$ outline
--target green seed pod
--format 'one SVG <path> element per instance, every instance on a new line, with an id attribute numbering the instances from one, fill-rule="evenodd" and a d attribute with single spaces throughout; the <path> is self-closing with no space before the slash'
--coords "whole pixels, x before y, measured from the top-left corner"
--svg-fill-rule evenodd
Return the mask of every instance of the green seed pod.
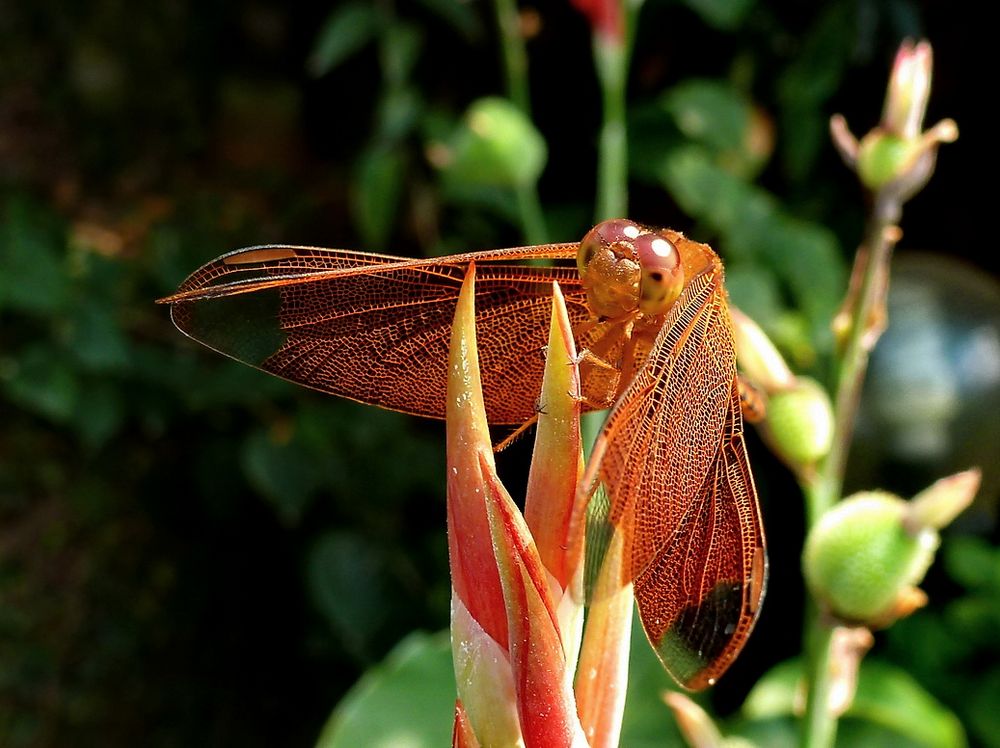
<path id="1" fill-rule="evenodd" d="M 875 624 L 891 619 L 898 600 L 921 581 L 932 561 L 940 539 L 935 529 L 927 527 L 911 530 L 905 521 L 910 504 L 899 497 L 883 492 L 863 492 L 848 498 L 826 513 L 808 535 L 803 556 L 805 578 L 811 593 L 837 617 L 850 621 Z"/>
<path id="2" fill-rule="evenodd" d="M 800 467 L 811 465 L 828 453 L 832 440 L 834 417 L 830 400 L 825 390 L 815 381 L 805 377 L 798 377 L 794 385 L 788 389 L 770 394 L 767 406 L 767 424 L 771 445 L 775 452 L 793 466 Z"/>

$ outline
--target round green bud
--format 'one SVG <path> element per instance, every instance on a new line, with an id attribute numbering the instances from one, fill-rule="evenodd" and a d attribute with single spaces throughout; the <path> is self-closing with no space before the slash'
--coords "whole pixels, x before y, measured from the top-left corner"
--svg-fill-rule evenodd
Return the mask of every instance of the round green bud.
<path id="1" fill-rule="evenodd" d="M 912 164 L 916 151 L 922 146 L 919 139 L 904 138 L 876 129 L 863 138 L 859 147 L 857 159 L 857 171 L 860 179 L 865 186 L 874 191 L 905 175 Z"/>
<path id="2" fill-rule="evenodd" d="M 479 99 L 471 105 L 461 125 L 453 136 L 445 166 L 446 176 L 455 183 L 480 186 L 519 187 L 533 184 L 540 176 L 547 158 L 547 147 L 544 139 L 527 116 L 510 101 L 494 97 Z"/>
<path id="3" fill-rule="evenodd" d="M 847 498 L 825 514 L 811 531 L 807 538 L 803 555 L 804 574 L 811 593 L 836 616 L 845 620 L 864 623 L 877 623 L 888 619 L 898 600 L 921 581 L 932 561 L 940 538 L 932 528 L 908 529 L 905 519 L 909 506 L 902 498 L 883 492 L 863 492 Z"/>
<path id="4" fill-rule="evenodd" d="M 798 377 L 793 387 L 770 394 L 767 405 L 767 422 L 771 445 L 778 455 L 794 466 L 805 466 L 813 464 L 827 454 L 831 446 L 833 433 L 834 417 L 829 397 L 824 389 L 815 381 L 806 377 Z"/>

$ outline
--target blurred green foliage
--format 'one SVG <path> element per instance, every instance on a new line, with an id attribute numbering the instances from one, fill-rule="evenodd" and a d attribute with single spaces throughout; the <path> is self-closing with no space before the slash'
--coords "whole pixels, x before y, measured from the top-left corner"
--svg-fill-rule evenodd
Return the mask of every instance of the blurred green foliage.
<path id="1" fill-rule="evenodd" d="M 517 185 L 537 178 L 551 238 L 562 242 L 583 235 L 592 211 L 597 102 L 586 22 L 565 2 L 538 8 L 540 28 L 529 44 L 534 102 L 514 180 L 488 180 L 465 118 L 503 91 L 489 7 L 444 0 L 389 4 L 180 3 L 78 5 L 51 0 L 5 7 L 0 22 L 0 644 L 0 745 L 310 745 L 339 699 L 368 667 L 413 629 L 438 630 L 446 624 L 449 598 L 444 530 L 442 429 L 431 424 L 306 392 L 212 354 L 180 337 L 154 299 L 172 291 L 188 272 L 229 248 L 273 241 L 326 244 L 416 254 L 521 244 Z M 685 230 L 721 250 L 733 301 L 757 318 L 801 369 L 823 377 L 832 345 L 826 324 L 844 289 L 846 252 L 858 238 L 864 207 L 826 142 L 826 119 L 837 109 L 861 123 L 875 123 L 887 63 L 900 36 L 919 33 L 928 10 L 914 0 L 882 4 L 837 0 L 809 9 L 779 2 L 647 1 L 637 33 L 630 115 L 634 219 Z M 999 676 L 993 632 L 998 621 L 995 549 L 973 540 L 945 547 L 948 574 L 939 587 L 944 604 L 895 627 L 885 653 L 937 699 L 955 710 L 976 740 L 996 746 Z M 797 651 L 799 525 L 799 497 L 786 477 L 763 459 L 757 463 L 775 571 L 761 624 L 740 662 L 712 696 L 721 712 L 733 712 L 758 676 Z M 626 721 L 635 732 L 661 706 L 640 682 Z M 407 664 L 419 634 L 359 686 L 360 693 Z M 960 55 L 965 37 L 956 33 L 938 46 L 939 59 Z M 657 715 L 645 739 L 665 743 Z M 415 673 L 429 693 L 443 684 Z M 340 710 L 360 709 L 357 692 Z"/>
<path id="2" fill-rule="evenodd" d="M 906 665 L 911 674 L 922 683 L 933 684 L 935 693 L 947 694 L 947 700 L 978 745 L 1000 746 L 1000 718 L 995 707 L 1000 701 L 1000 676 L 995 665 L 1000 661 L 1000 643 L 994 635 L 1000 625 L 1000 549 L 976 537 L 952 537 L 942 546 L 943 564 L 948 575 L 962 591 L 945 604 L 933 607 L 895 625 L 888 633 L 888 654 Z"/>

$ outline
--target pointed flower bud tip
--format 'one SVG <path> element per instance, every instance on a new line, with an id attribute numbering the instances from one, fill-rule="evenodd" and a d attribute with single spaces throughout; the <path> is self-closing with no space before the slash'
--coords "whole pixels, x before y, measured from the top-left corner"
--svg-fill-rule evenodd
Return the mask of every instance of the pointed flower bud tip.
<path id="1" fill-rule="evenodd" d="M 931 45 L 925 40 L 915 43 L 907 38 L 901 45 L 897 53 L 891 74 L 882 117 L 882 126 L 886 131 L 905 139 L 914 139 L 920 135 L 930 91 L 933 58 Z"/>
<path id="2" fill-rule="evenodd" d="M 571 0 L 572 4 L 588 18 L 594 33 L 599 35 L 604 39 L 620 45 L 624 39 L 624 0 Z"/>
<path id="3" fill-rule="evenodd" d="M 730 313 L 732 319 L 738 360 L 740 367 L 750 380 L 769 394 L 791 388 L 795 383 L 795 376 L 776 347 L 756 322 L 735 307 L 730 307 Z"/>
<path id="4" fill-rule="evenodd" d="M 673 712 L 679 728 L 689 746 L 718 746 L 722 744 L 723 738 L 719 730 L 705 710 L 684 694 L 676 692 L 664 692 L 661 697 Z"/>
<path id="5" fill-rule="evenodd" d="M 948 525 L 971 504 L 979 488 L 981 480 L 981 471 L 976 467 L 939 480 L 915 496 L 910 502 L 906 522 L 911 531 L 917 531 L 922 528 L 941 529 Z"/>

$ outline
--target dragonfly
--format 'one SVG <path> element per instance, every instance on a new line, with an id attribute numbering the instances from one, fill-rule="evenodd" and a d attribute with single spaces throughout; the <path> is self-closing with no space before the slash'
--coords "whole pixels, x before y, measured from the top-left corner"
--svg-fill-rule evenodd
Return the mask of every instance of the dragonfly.
<path id="1" fill-rule="evenodd" d="M 580 486 L 604 486 L 610 503 L 609 519 L 625 538 L 623 582 L 631 582 L 644 630 L 667 671 L 684 687 L 695 691 L 713 685 L 738 655 L 757 621 L 767 581 L 767 560 L 761 515 L 744 440 L 743 406 L 722 263 L 712 248 L 669 229 L 655 230 L 624 218 L 600 222 L 578 243 L 560 243 L 482 251 L 423 259 L 305 246 L 270 245 L 234 250 L 197 269 L 165 302 L 182 333 L 227 356 L 306 387 L 396 411 L 444 419 L 450 330 L 460 287 L 471 263 L 476 265 L 476 321 L 485 408 L 491 425 L 523 426 L 537 416 L 554 281 L 560 284 L 581 358 L 579 365 L 584 410 L 610 409 Z"/>

